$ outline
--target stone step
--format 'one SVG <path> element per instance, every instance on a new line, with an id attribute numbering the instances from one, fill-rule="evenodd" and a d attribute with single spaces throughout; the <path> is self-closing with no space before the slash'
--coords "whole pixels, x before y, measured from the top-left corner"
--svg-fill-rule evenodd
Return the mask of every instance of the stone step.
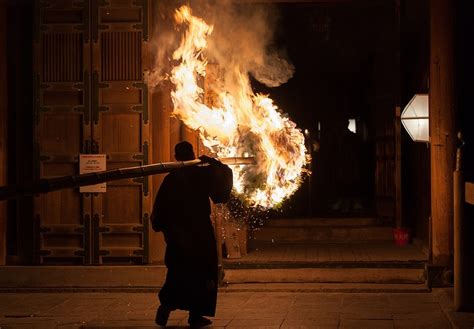
<path id="1" fill-rule="evenodd" d="M 223 265 L 225 270 L 238 269 L 294 269 L 317 268 L 349 269 L 359 268 L 357 269 L 369 269 L 374 268 L 381 269 L 385 268 L 394 269 L 425 269 L 426 265 L 426 261 L 420 261 L 416 260 L 410 261 L 277 261 L 267 261 L 263 262 L 259 261 L 250 261 L 239 259 L 226 260 Z"/>
<path id="2" fill-rule="evenodd" d="M 296 242 L 303 243 L 319 242 L 336 243 L 346 243 L 366 241 L 393 241 L 393 228 L 382 226 L 289 226 L 265 226 L 253 233 L 253 240 L 261 242 L 284 243 L 292 243 Z"/>
<path id="3" fill-rule="evenodd" d="M 303 268 L 225 268 L 224 282 L 231 284 L 250 283 L 366 283 L 389 284 L 420 284 L 425 282 L 425 272 L 424 268 L 415 268 L 359 267 L 307 267 Z"/>
<path id="4" fill-rule="evenodd" d="M 150 287 L 161 287 L 164 281 L 166 274 L 166 267 L 162 265 L 124 266 L 119 265 L 117 266 L 0 266 L 0 289 L 45 289 L 86 290 L 103 289 L 118 290 L 131 287 L 137 288 Z"/>
<path id="5" fill-rule="evenodd" d="M 248 249 L 248 253 L 240 258 L 228 258 L 224 259 L 225 267 L 233 265 L 230 263 L 243 264 L 252 263 L 250 264 L 280 263 L 295 264 L 308 263 L 312 264 L 316 263 L 353 262 L 356 264 L 366 264 L 370 262 L 381 262 L 388 263 L 401 262 L 408 263 L 417 262 L 425 263 L 428 259 L 428 254 L 424 253 L 417 245 L 411 244 L 404 246 L 396 246 L 393 241 L 349 243 L 319 243 L 315 242 L 311 243 L 280 243 L 262 242 L 254 240 L 249 240 L 252 248 Z"/>
<path id="6" fill-rule="evenodd" d="M 376 218 L 368 217 L 349 217 L 345 218 L 339 217 L 332 218 L 322 217 L 320 218 L 301 218 L 285 219 L 287 218 L 279 219 L 272 219 L 265 222 L 265 227 L 283 227 L 306 226 L 360 226 L 374 226 L 378 224 Z"/>
<path id="7" fill-rule="evenodd" d="M 147 265 L 145 266 L 7 266 L 0 267 L 0 290 L 5 291 L 59 291 L 152 291 L 162 286 L 166 273 L 166 268 L 161 265 Z M 424 282 L 424 262 L 291 262 L 270 262 L 258 264 L 253 263 L 243 264 L 234 263 L 230 264 L 224 264 L 225 274 L 225 281 L 231 283 L 248 283 L 252 282 L 267 283 L 271 282 L 278 283 L 310 282 L 315 283 L 329 282 L 362 283 L 419 283 Z"/>
<path id="8" fill-rule="evenodd" d="M 219 293 L 246 292 L 304 292 L 309 293 L 313 292 L 328 293 L 426 293 L 431 291 L 429 287 L 424 283 L 414 284 L 391 284 L 369 283 L 239 283 L 235 284 L 229 284 L 219 289 Z"/>

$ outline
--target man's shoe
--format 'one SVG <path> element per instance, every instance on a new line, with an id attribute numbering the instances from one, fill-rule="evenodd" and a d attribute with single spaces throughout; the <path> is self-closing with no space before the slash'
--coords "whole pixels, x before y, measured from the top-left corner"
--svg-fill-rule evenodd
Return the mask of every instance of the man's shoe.
<path id="1" fill-rule="evenodd" d="M 196 316 L 198 317 L 191 316 L 188 319 L 188 324 L 189 324 L 191 328 L 199 328 L 207 326 L 212 324 L 212 321 L 202 316 Z"/>
<path id="2" fill-rule="evenodd" d="M 157 309 L 155 321 L 157 325 L 162 326 L 162 327 L 166 326 L 171 310 L 165 306 L 161 305 Z"/>

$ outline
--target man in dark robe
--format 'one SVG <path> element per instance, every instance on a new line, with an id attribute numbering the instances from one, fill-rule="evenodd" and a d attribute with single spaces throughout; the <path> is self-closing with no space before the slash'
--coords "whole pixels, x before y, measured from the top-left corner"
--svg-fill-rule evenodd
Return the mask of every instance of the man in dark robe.
<path id="1" fill-rule="evenodd" d="M 201 158 L 203 165 L 179 168 L 166 175 L 156 197 L 151 218 L 153 230 L 163 232 L 166 243 L 165 262 L 168 270 L 165 283 L 159 293 L 160 304 L 156 316 L 156 323 L 161 326 L 166 326 L 170 311 L 178 309 L 189 311 L 188 323 L 194 328 L 208 325 L 213 322 L 203 316 L 215 316 L 218 280 L 217 247 L 213 228 L 210 218 L 211 209 L 209 197 L 216 203 L 226 202 L 229 198 L 232 187 L 232 172 L 230 168 L 217 160 L 203 155 Z M 180 142 L 175 147 L 175 158 L 179 161 L 195 160 L 192 144 L 186 142 Z"/>

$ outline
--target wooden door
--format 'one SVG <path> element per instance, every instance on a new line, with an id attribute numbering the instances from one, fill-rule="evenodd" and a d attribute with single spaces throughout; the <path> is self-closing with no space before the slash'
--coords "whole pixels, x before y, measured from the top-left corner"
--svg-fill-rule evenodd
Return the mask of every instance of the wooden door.
<path id="1" fill-rule="evenodd" d="M 377 31 L 375 43 L 376 43 L 373 71 L 374 94 L 373 103 L 373 123 L 375 127 L 375 155 L 376 159 L 375 176 L 375 197 L 377 218 L 383 223 L 388 225 L 401 224 L 401 218 L 401 141 L 400 120 L 397 108 L 400 97 L 400 72 L 399 13 L 399 5 L 397 1 L 380 9 L 380 13 L 375 19 L 379 22 L 375 24 L 380 27 Z"/>
<path id="2" fill-rule="evenodd" d="M 90 121 L 89 92 L 90 63 L 89 13 L 88 3 L 69 0 L 36 1 L 36 21 L 34 40 L 34 80 L 35 164 L 36 178 L 49 178 L 78 173 L 78 157 L 80 153 L 89 153 L 91 136 Z M 35 260 L 41 263 L 72 263 L 86 264 L 91 262 L 90 234 L 91 216 L 91 196 L 86 194 L 82 195 L 76 189 L 70 188 L 37 196 L 34 203 L 35 247 Z"/>
<path id="3" fill-rule="evenodd" d="M 92 13 L 92 74 L 91 83 L 92 141 L 94 153 L 107 153 L 107 168 L 111 169 L 149 164 L 150 141 L 148 105 L 148 89 L 143 80 L 143 49 L 148 37 L 148 12 L 147 1 L 110 1 L 108 2 L 93 2 Z M 148 236 L 149 212 L 151 201 L 149 177 L 128 179 L 107 183 L 107 193 L 93 195 L 93 215 L 92 222 L 94 263 L 148 263 Z"/>
<path id="4" fill-rule="evenodd" d="M 376 210 L 377 217 L 382 223 L 391 224 L 395 223 L 395 219 L 397 212 L 397 201 L 399 197 L 397 195 L 397 185 L 396 180 L 399 173 L 399 168 L 397 165 L 397 149 L 397 143 L 400 143 L 398 136 L 400 132 L 395 123 L 396 117 L 394 111 L 388 111 L 393 107 L 390 99 L 386 104 L 380 103 L 380 108 L 385 110 L 379 112 L 377 116 L 377 123 L 375 143 L 376 155 L 375 180 Z"/>
<path id="5" fill-rule="evenodd" d="M 148 92 L 143 80 L 143 49 L 146 44 L 148 32 L 148 1 L 112 1 L 38 0 L 36 4 L 37 22 L 35 29 L 35 134 L 37 177 L 42 178 L 77 174 L 80 153 L 105 153 L 107 157 L 107 169 L 148 164 L 149 154 Z M 77 188 L 67 189 L 35 197 L 35 216 L 36 258 L 39 263 L 54 264 L 144 263 L 148 262 L 148 220 L 150 205 L 149 178 L 108 182 L 107 193 L 81 194 Z"/>

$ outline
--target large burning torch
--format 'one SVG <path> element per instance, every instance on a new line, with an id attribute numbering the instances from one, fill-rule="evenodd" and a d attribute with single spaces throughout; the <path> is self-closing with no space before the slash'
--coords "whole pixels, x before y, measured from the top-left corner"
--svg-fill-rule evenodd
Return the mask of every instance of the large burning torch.
<path id="1" fill-rule="evenodd" d="M 175 169 L 198 165 L 207 165 L 199 159 L 194 160 L 173 162 L 164 162 L 147 165 L 123 168 L 115 169 L 106 171 L 44 179 L 38 181 L 29 186 L 19 186 L 15 185 L 0 187 L 0 200 L 15 198 L 25 196 L 30 196 L 62 189 L 92 185 L 121 179 L 141 177 L 158 174 L 167 173 Z M 230 157 L 218 159 L 223 163 L 229 165 L 254 165 L 256 160 L 252 157 Z"/>
<path id="2" fill-rule="evenodd" d="M 233 170 L 234 186 L 234 193 L 249 206 L 267 209 L 277 206 L 290 197 L 300 186 L 308 159 L 303 132 L 276 106 L 270 96 L 253 92 L 248 71 L 236 63 L 219 63 L 220 56 L 214 56 L 215 64 L 226 73 L 217 74 L 214 83 L 210 78 L 206 88 L 202 88 L 199 82 L 207 77 L 207 56 L 213 47 L 208 47 L 208 42 L 212 37 L 214 25 L 193 14 L 190 6 L 182 6 L 175 11 L 175 22 L 182 35 L 179 47 L 173 52 L 173 59 L 176 64 L 171 71 L 170 80 L 174 87 L 171 96 L 174 107 L 172 114 L 179 119 L 188 127 L 198 132 L 203 143 L 211 152 L 219 157 L 237 157 L 247 154 L 256 158 L 256 166 L 238 166 Z M 205 91 L 215 95 L 212 101 L 206 102 Z"/>

